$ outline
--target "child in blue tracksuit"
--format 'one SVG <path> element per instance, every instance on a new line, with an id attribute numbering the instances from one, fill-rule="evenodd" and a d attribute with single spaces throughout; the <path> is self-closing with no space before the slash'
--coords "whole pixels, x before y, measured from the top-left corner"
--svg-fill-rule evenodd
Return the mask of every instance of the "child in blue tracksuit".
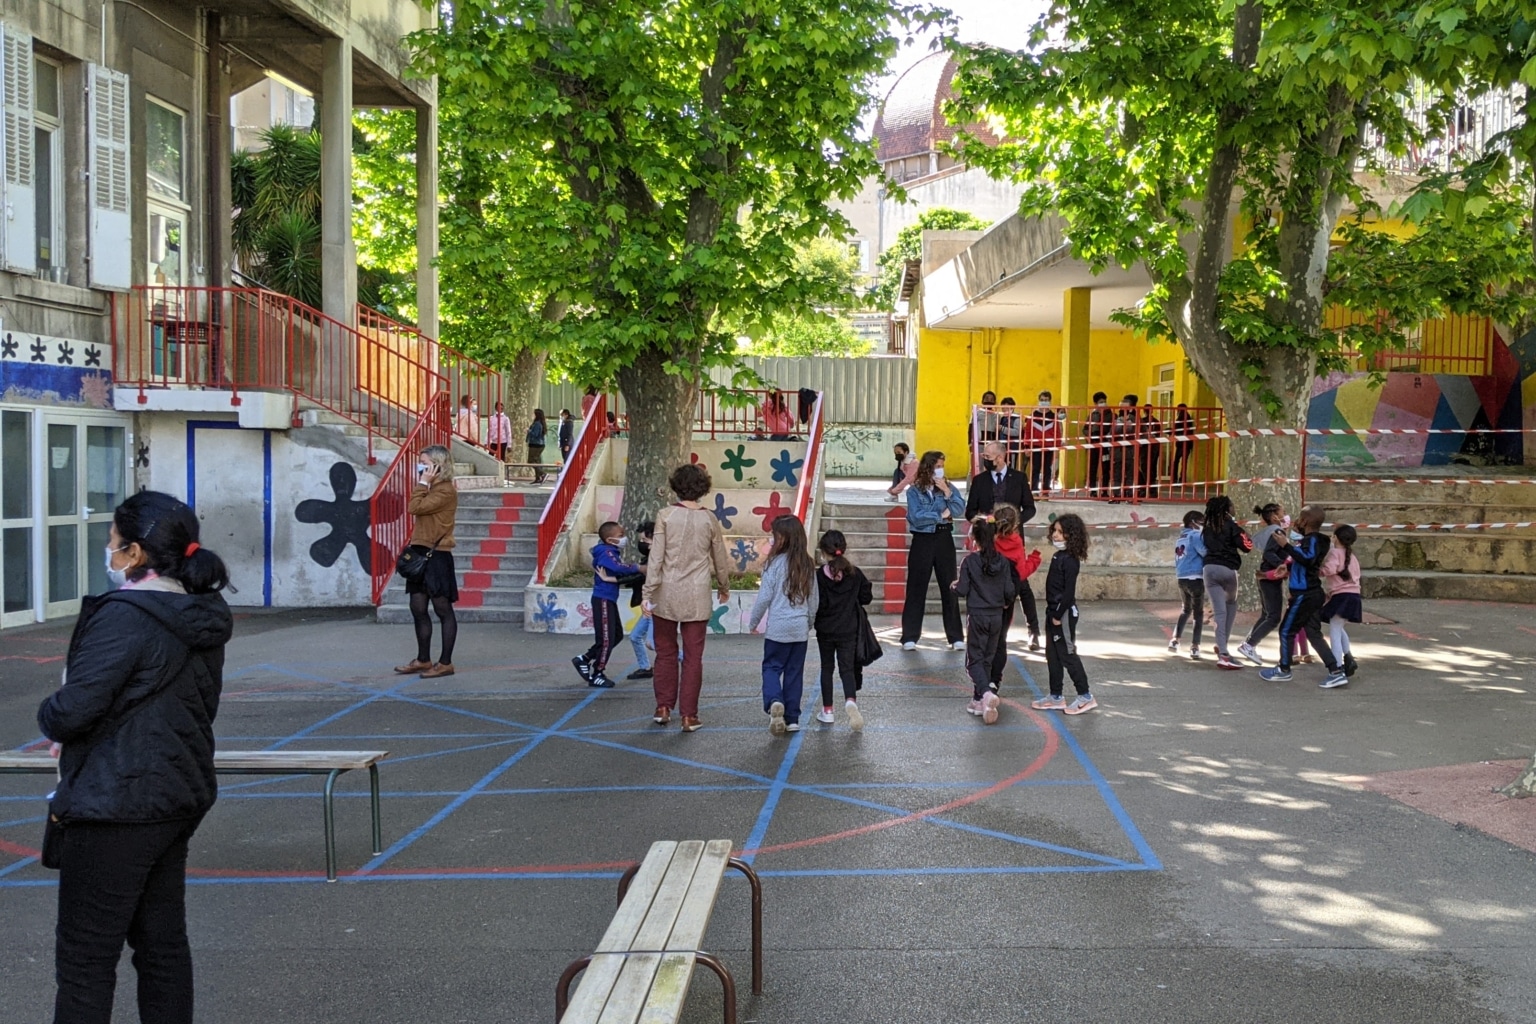
<path id="1" fill-rule="evenodd" d="M 640 571 L 638 566 L 622 562 L 621 552 L 627 540 L 622 525 L 610 521 L 602 524 L 598 530 L 599 542 L 592 550 L 594 581 L 591 598 L 594 642 L 587 652 L 572 659 L 572 663 L 589 686 L 607 688 L 616 684 L 605 676 L 606 665 L 613 649 L 623 637 L 617 604 L 620 586 Z"/>
<path id="2" fill-rule="evenodd" d="M 1183 518 L 1183 529 L 1175 544 L 1175 569 L 1183 604 L 1174 633 L 1168 644 L 1168 651 L 1177 652 L 1187 621 L 1194 619 L 1190 655 L 1191 660 L 1200 660 L 1199 648 L 1203 625 L 1205 590 L 1203 572 L 1206 550 L 1203 538 L 1204 513 L 1190 510 Z"/>
<path id="3" fill-rule="evenodd" d="M 1259 675 L 1267 681 L 1288 681 L 1292 678 L 1290 670 L 1294 636 L 1302 632 L 1327 667 L 1328 675 L 1320 685 L 1326 689 L 1341 685 L 1348 681 L 1321 631 L 1319 614 L 1326 599 L 1320 580 L 1320 570 L 1328 555 L 1330 544 L 1328 537 L 1320 532 L 1325 515 L 1323 510 L 1309 505 L 1298 514 L 1286 541 L 1278 546 L 1291 560 L 1289 580 L 1289 600 L 1280 625 L 1280 661 L 1276 667 L 1262 670 Z"/>

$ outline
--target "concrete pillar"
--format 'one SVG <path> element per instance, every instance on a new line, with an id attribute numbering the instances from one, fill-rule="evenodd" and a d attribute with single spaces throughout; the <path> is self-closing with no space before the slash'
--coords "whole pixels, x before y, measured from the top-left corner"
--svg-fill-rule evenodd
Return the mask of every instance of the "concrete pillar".
<path id="1" fill-rule="evenodd" d="M 432 339 L 439 338 L 438 269 L 434 262 L 438 252 L 439 231 L 438 208 L 438 131 L 436 106 L 416 108 L 416 146 L 415 151 L 417 202 L 416 246 L 417 250 L 417 324 L 423 334 Z"/>
<path id="2" fill-rule="evenodd" d="M 229 128 L 229 118 L 231 97 L 226 55 L 221 40 L 221 17 L 216 13 L 207 13 L 206 18 L 205 148 L 207 174 L 205 216 L 207 239 L 205 263 L 207 284 L 216 288 L 231 285 L 232 231 L 231 157 L 232 143 Z"/>
<path id="3" fill-rule="evenodd" d="M 356 254 L 352 234 L 351 210 L 352 190 L 352 162 L 351 158 L 353 55 L 349 40 L 329 38 L 322 41 L 321 112 L 322 153 L 321 182 L 322 223 L 321 227 L 322 311 L 349 326 L 356 323 Z"/>
<path id="4" fill-rule="evenodd" d="M 1057 399 L 1060 404 L 1077 406 L 1088 405 L 1091 392 L 1089 380 L 1090 322 L 1091 288 L 1072 288 L 1064 291 L 1064 303 L 1061 333 L 1062 345 L 1061 392 Z"/>

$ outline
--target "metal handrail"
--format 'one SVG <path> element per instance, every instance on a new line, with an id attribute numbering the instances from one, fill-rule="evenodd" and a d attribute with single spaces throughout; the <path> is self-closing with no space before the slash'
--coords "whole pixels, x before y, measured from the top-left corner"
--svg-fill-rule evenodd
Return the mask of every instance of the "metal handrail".
<path id="1" fill-rule="evenodd" d="M 463 396 L 478 404 L 481 419 L 494 414 L 496 404 L 503 400 L 501 372 L 445 344 L 422 333 L 418 327 L 398 321 L 361 303 L 357 308 L 359 330 L 370 330 L 414 337 L 423 351 L 432 353 L 434 368 L 447 380 L 450 399 L 455 415 L 452 420 L 453 434 L 470 443 L 484 447 L 485 443 L 477 421 L 470 430 L 463 429 L 456 414 Z"/>
<path id="2" fill-rule="evenodd" d="M 809 532 L 813 527 L 808 517 L 820 473 L 821 449 L 824 431 L 823 407 L 825 397 L 824 393 L 818 393 L 810 418 L 807 454 L 802 469 L 802 475 L 793 506 L 794 514 Z M 815 537 L 810 541 L 815 544 Z"/>
<path id="3" fill-rule="evenodd" d="M 411 518 L 408 509 L 410 493 L 413 485 L 410 470 L 425 448 L 435 445 L 447 446 L 449 441 L 449 392 L 439 389 L 428 400 L 416 425 L 401 443 L 400 448 L 369 499 L 372 548 L 370 566 L 372 603 L 378 606 L 395 571 L 395 559 L 404 549 L 410 534 Z"/>
<path id="4" fill-rule="evenodd" d="M 539 518 L 537 533 L 536 583 L 543 584 L 547 578 L 547 562 L 564 527 L 566 519 L 587 476 L 592 457 L 607 431 L 606 396 L 598 395 L 574 437 L 570 456 L 565 460 L 557 477 L 554 489 Z"/>

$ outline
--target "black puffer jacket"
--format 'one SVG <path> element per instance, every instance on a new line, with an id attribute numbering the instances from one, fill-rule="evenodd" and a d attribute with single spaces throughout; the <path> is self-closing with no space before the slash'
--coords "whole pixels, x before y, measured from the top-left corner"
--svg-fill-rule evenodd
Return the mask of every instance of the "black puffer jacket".
<path id="1" fill-rule="evenodd" d="M 224 648 L 232 633 L 232 617 L 225 600 L 217 594 L 190 595 L 145 587 L 85 599 L 68 652 L 65 684 L 40 706 L 37 720 L 44 735 L 63 744 L 59 783 L 51 807 L 60 819 L 142 823 L 194 818 L 204 814 L 216 800 L 213 723 L 221 695 Z"/>
<path id="2" fill-rule="evenodd" d="M 829 639 L 850 639 L 857 636 L 861 627 L 858 608 L 872 602 L 872 587 L 868 578 L 855 567 L 838 579 L 832 578 L 824 566 L 817 569 L 816 576 L 819 598 L 814 626 L 818 637 Z"/>

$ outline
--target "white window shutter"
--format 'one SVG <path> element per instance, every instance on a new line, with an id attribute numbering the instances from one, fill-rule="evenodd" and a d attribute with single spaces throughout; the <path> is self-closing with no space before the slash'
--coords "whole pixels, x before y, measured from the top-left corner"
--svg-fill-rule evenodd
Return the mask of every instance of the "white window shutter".
<path id="1" fill-rule="evenodd" d="M 3 144 L 0 148 L 0 159 L 3 163 L 3 214 L 0 218 L 0 250 L 6 269 L 24 273 L 35 273 L 37 269 L 36 204 L 35 176 L 34 77 L 31 36 L 8 25 L 0 26 L 0 100 L 3 104 Z"/>
<path id="2" fill-rule="evenodd" d="M 132 284 L 133 250 L 129 171 L 129 79 L 127 75 L 98 65 L 90 65 L 90 100 L 88 104 L 91 208 L 90 237 L 90 285 L 96 288 L 127 290 Z"/>

